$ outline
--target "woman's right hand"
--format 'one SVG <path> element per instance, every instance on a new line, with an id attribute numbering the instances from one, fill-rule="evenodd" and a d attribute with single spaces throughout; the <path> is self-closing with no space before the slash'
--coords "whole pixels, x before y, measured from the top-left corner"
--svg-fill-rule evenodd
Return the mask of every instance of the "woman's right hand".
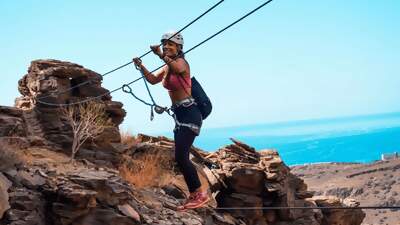
<path id="1" fill-rule="evenodd" d="M 163 54 L 160 48 L 160 45 L 151 45 L 150 47 L 153 53 L 160 57 L 162 57 L 162 53 Z"/>
<path id="2" fill-rule="evenodd" d="M 137 68 L 140 68 L 142 65 L 142 60 L 140 58 L 136 57 L 134 58 L 132 59 L 134 60 L 132 60 Z"/>

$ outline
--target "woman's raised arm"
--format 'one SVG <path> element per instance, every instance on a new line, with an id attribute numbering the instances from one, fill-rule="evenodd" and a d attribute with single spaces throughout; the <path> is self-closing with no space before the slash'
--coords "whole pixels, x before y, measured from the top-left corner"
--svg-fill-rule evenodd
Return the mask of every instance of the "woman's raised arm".
<path id="1" fill-rule="evenodd" d="M 134 58 L 133 61 L 135 65 L 139 68 L 148 82 L 153 85 L 158 83 L 161 82 L 166 73 L 166 69 L 167 68 L 163 67 L 159 70 L 153 73 L 152 73 L 143 65 L 141 60 L 138 58 Z"/>

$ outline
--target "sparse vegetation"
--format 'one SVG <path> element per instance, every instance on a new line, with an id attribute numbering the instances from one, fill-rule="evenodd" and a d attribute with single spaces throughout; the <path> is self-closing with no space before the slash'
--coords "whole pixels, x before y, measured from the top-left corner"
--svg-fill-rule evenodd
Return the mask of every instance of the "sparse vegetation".
<path id="1" fill-rule="evenodd" d="M 160 187 L 171 183 L 173 179 L 173 175 L 166 169 L 162 166 L 169 163 L 166 158 L 159 153 L 153 154 L 145 154 L 142 156 L 129 161 L 129 163 L 124 163 L 119 169 L 121 176 L 126 180 L 134 185 L 139 188 L 156 187 Z"/>
<path id="2" fill-rule="evenodd" d="M 121 143 L 125 145 L 129 148 L 130 148 L 136 145 L 137 143 L 136 137 L 130 132 L 128 131 L 122 131 L 120 132 L 121 138 Z"/>
<path id="3" fill-rule="evenodd" d="M 103 104 L 92 101 L 86 103 L 80 104 L 77 106 L 73 105 L 62 109 L 62 112 L 69 122 L 71 126 L 73 134 L 73 142 L 72 147 L 71 160 L 73 160 L 76 154 L 79 150 L 82 145 L 89 139 L 94 139 L 98 136 L 103 132 L 105 127 L 112 125 L 105 111 L 105 108 Z"/>

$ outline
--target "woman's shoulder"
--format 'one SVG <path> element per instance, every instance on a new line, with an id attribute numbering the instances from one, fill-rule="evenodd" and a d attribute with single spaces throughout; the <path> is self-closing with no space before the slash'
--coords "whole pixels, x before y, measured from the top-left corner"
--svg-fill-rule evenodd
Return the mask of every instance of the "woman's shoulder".
<path id="1" fill-rule="evenodd" d="M 177 64 L 179 64 L 186 67 L 190 67 L 188 62 L 185 58 L 181 57 L 180 57 L 175 61 L 179 63 Z"/>
<path id="2" fill-rule="evenodd" d="M 179 63 L 183 63 L 188 64 L 187 60 L 184 58 L 182 57 L 180 57 L 174 60 Z"/>

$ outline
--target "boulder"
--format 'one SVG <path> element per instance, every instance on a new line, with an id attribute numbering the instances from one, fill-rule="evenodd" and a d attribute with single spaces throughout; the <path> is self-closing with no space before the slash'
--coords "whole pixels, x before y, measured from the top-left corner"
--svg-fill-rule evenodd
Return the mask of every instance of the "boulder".
<path id="1" fill-rule="evenodd" d="M 216 164 L 220 165 L 220 169 L 212 169 L 213 172 L 218 175 L 227 186 L 222 185 L 216 200 L 219 206 L 236 209 L 232 213 L 235 217 L 244 219 L 249 225 L 274 223 L 272 224 L 310 224 L 314 225 L 323 224 L 340 224 L 336 218 L 341 217 L 348 218 L 356 224 L 361 224 L 364 217 L 361 210 L 354 214 L 354 218 L 349 217 L 345 211 L 301 209 L 281 209 L 272 211 L 257 209 L 257 207 L 314 207 L 320 203 L 307 199 L 313 196 L 313 192 L 307 190 L 307 186 L 302 179 L 292 174 L 289 167 L 285 165 L 276 150 L 270 149 L 255 151 L 255 149 L 237 140 L 232 139 L 233 144 L 225 146 L 206 157 L 211 160 Z M 256 207 L 254 210 L 240 209 L 240 207 Z"/>
<path id="2" fill-rule="evenodd" d="M 333 209 L 325 210 L 327 209 L 322 209 L 323 216 L 321 225 L 325 225 L 337 224 L 346 225 L 357 225 L 361 224 L 366 215 L 361 209 L 356 208 L 360 204 L 353 199 L 347 199 L 343 200 L 333 196 L 314 196 L 311 200 L 315 202 L 317 206 L 324 207 L 355 207 L 355 209 L 348 210 L 338 209 Z"/>
<path id="3" fill-rule="evenodd" d="M 45 209 L 45 201 L 41 193 L 37 191 L 31 190 L 24 187 L 17 187 L 13 186 L 9 191 L 11 208 L 7 211 L 4 217 L 0 222 L 0 224 L 29 224 L 44 225 L 46 224 Z"/>
<path id="4" fill-rule="evenodd" d="M 245 207 L 256 208 L 263 207 L 263 199 L 254 195 L 250 195 L 238 193 L 233 193 L 226 195 L 222 193 L 218 197 L 217 195 L 217 200 L 220 207 L 229 207 L 240 208 Z M 263 210 L 261 209 L 246 210 L 238 209 L 233 209 L 228 212 L 236 217 L 245 220 L 249 224 L 255 224 L 255 221 L 263 220 Z"/>
<path id="5" fill-rule="evenodd" d="M 248 167 L 238 167 L 233 169 L 227 179 L 226 183 L 231 187 L 234 192 L 253 195 L 259 195 L 259 196 L 263 194 L 265 190 L 265 175 L 263 170 L 253 167 L 252 168 L 250 164 Z"/>
<path id="6" fill-rule="evenodd" d="M 12 184 L 1 172 L 0 175 L 0 219 L 2 218 L 6 210 L 7 210 L 10 208 L 8 190 Z"/>
<path id="7" fill-rule="evenodd" d="M 13 107 L 0 106 L 0 137 L 8 136 L 19 137 L 26 137 L 25 126 L 22 114 L 22 110 L 17 108 Z"/>

